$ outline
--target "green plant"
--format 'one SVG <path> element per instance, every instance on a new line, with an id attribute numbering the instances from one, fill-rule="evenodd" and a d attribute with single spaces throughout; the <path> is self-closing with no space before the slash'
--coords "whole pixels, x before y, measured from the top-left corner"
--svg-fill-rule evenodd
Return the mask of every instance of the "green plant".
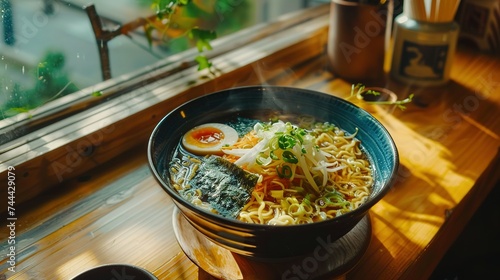
<path id="1" fill-rule="evenodd" d="M 145 32 L 150 46 L 154 43 L 155 36 L 159 36 L 163 41 L 168 43 L 172 46 L 184 49 L 190 44 L 196 46 L 199 54 L 194 59 L 198 64 L 198 70 L 208 69 L 213 75 L 213 65 L 206 56 L 204 52 L 212 49 L 211 42 L 218 37 L 219 33 L 227 33 L 233 30 L 237 30 L 248 24 L 249 16 L 248 10 L 249 4 L 246 0 L 208 0 L 203 1 L 199 0 L 152 0 L 151 8 L 156 12 L 156 20 L 149 22 L 145 27 Z"/>
<path id="2" fill-rule="evenodd" d="M 7 98 L 1 109 L 2 113 L 2 118 L 10 117 L 20 113 L 24 113 L 37 108 L 59 97 L 75 92 L 79 89 L 70 81 L 64 68 L 65 64 L 65 58 L 63 54 L 59 52 L 48 52 L 38 64 L 36 69 L 33 74 L 35 82 L 33 87 L 27 88 L 18 83 L 14 83 L 11 90 L 6 93 Z"/>

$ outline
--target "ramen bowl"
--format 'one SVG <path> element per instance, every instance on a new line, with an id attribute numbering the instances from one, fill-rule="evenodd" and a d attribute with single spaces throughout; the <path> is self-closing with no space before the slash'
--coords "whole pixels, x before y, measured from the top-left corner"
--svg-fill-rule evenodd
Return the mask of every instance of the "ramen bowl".
<path id="1" fill-rule="evenodd" d="M 148 142 L 148 159 L 151 170 L 159 184 L 171 198 L 182 214 L 193 227 L 213 242 L 239 255 L 262 260 L 284 259 L 307 254 L 319 246 L 327 246 L 343 236 L 356 226 L 367 214 L 370 208 L 383 197 L 394 183 L 399 161 L 397 149 L 388 131 L 371 114 L 343 99 L 321 92 L 297 88 L 270 86 L 253 86 L 223 90 L 194 99 L 178 107 L 163 118 L 154 129 Z M 361 146 L 371 162 L 374 179 L 373 191 L 367 201 L 353 211 L 329 220 L 306 224 L 278 226 L 274 225 L 252 224 L 221 216 L 195 206 L 183 198 L 175 189 L 170 181 L 169 164 L 183 135 L 192 128 L 204 123 L 219 122 L 240 117 L 264 120 L 299 115 L 313 116 L 316 120 L 331 123 L 348 132 L 358 131 L 356 137 L 361 142 Z"/>

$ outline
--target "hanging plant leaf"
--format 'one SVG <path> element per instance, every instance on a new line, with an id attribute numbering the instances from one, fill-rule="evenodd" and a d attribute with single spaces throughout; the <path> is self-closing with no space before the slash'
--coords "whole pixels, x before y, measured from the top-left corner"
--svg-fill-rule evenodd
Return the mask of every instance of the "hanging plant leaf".
<path id="1" fill-rule="evenodd" d="M 215 31 L 199 29 L 200 28 L 194 28 L 189 31 L 188 35 L 190 39 L 196 41 L 197 48 L 199 52 L 203 52 L 205 50 L 211 50 L 212 48 L 211 44 L 209 43 L 217 37 L 217 36 Z"/>
<path id="2" fill-rule="evenodd" d="M 196 57 L 195 60 L 198 64 L 198 70 L 209 69 L 212 67 L 212 63 L 207 59 L 208 58 L 202 55 L 200 55 Z"/>
<path id="3" fill-rule="evenodd" d="M 170 17 L 175 11 L 175 8 L 187 5 L 192 0 L 153 0 L 152 6 L 156 11 L 157 17 L 160 19 L 166 18 Z"/>
<path id="4" fill-rule="evenodd" d="M 91 96 L 95 97 L 99 97 L 103 95 L 103 92 L 101 91 L 95 91 L 91 93 Z"/>

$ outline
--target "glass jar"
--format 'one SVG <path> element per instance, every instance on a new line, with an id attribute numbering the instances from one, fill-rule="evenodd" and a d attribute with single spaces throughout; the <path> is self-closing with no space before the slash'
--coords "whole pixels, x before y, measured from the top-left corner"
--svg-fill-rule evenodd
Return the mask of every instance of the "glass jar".
<path id="1" fill-rule="evenodd" d="M 438 86 L 446 84 L 449 80 L 450 73 L 457 42 L 459 30 L 459 25 L 455 22 L 429 22 L 419 21 L 409 18 L 404 13 L 395 18 L 394 30 L 393 55 L 391 67 L 391 76 L 397 80 L 404 83 L 419 86 Z"/>

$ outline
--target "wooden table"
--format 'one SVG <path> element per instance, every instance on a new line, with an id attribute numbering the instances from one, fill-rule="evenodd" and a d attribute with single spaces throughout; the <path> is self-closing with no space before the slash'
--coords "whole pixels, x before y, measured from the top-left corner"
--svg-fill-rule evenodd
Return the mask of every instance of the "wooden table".
<path id="1" fill-rule="evenodd" d="M 387 107 L 373 106 L 367 107 L 387 128 L 392 135 L 399 149 L 401 165 L 396 185 L 370 212 L 372 231 L 370 245 L 359 263 L 345 276 L 349 279 L 426 279 L 432 271 L 478 207 L 499 179 L 500 118 L 498 113 L 500 105 L 500 58 L 461 48 L 456 56 L 451 83 L 445 87 L 435 90 L 411 88 L 389 81 L 386 86 L 403 98 L 415 92 L 415 100 L 405 111 L 391 110 Z M 68 183 L 64 183 L 19 208 L 17 224 L 17 262 L 15 275 L 7 271 L 8 265 L 2 260 L 1 275 L 14 279 L 66 279 L 92 267 L 108 263 L 127 263 L 140 266 L 152 272 L 160 279 L 211 279 L 187 258 L 178 245 L 172 229 L 173 203 L 166 193 L 160 188 L 149 170 L 145 142 L 130 151 Z M 350 83 L 334 76 L 326 70 L 326 58 L 322 53 L 267 80 L 267 84 L 294 86 L 316 90 L 344 97 L 349 93 Z M 6 245 L 7 236 L 2 229 L 2 246 Z M 247 80 L 230 85 L 243 85 L 255 82 Z"/>

